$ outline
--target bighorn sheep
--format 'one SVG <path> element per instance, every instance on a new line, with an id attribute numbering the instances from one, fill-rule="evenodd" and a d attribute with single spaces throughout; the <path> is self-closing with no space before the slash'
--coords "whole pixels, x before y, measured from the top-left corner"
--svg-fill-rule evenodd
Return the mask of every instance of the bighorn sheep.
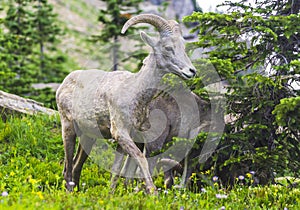
<path id="1" fill-rule="evenodd" d="M 172 137 L 178 137 L 180 126 L 182 126 L 180 122 L 181 116 L 180 110 L 176 101 L 169 95 L 163 95 L 158 97 L 150 103 L 149 107 L 150 111 L 157 109 L 161 110 L 167 118 L 167 125 L 160 125 L 166 128 L 157 139 L 146 144 L 144 148 L 145 149 L 146 157 L 149 157 L 153 152 L 157 152 L 163 148 L 163 146 L 172 141 Z M 182 169 L 181 164 L 170 158 L 166 157 L 162 159 L 152 159 L 152 162 L 149 163 L 150 172 L 152 173 L 155 167 L 159 168 L 167 165 L 167 170 L 164 170 L 165 182 L 165 186 L 169 189 L 173 184 L 173 171 L 174 169 L 181 172 L 185 171 L 183 178 L 182 185 L 185 185 L 188 179 L 191 175 L 194 170 L 191 166 L 191 159 L 199 156 L 201 151 L 193 149 L 182 162 L 184 163 L 184 171 Z M 202 99 L 192 92 L 190 92 L 190 97 L 194 98 L 197 103 L 200 115 L 200 121 L 198 117 L 190 116 L 190 121 L 198 124 L 194 125 L 194 126 L 199 128 L 199 131 L 209 132 L 210 126 L 214 126 L 214 122 L 211 122 L 212 114 L 211 104 L 208 102 Z M 129 178 L 134 176 L 136 172 L 137 166 L 131 161 L 127 158 L 122 169 L 121 175 Z M 116 157 L 114 165 L 120 165 L 121 158 Z M 112 180 L 112 187 L 114 188 L 117 180 Z M 188 138 L 188 136 L 180 136 L 183 137 Z M 189 129 L 188 127 L 183 129 Z"/>
<path id="2" fill-rule="evenodd" d="M 163 76 L 168 73 L 175 74 L 186 80 L 195 76 L 196 71 L 190 60 L 185 52 L 185 48 L 182 36 L 179 32 L 179 26 L 172 21 L 168 21 L 158 16 L 150 14 L 141 14 L 128 20 L 123 27 L 122 34 L 131 26 L 138 23 L 147 23 L 156 27 L 160 35 L 160 39 L 156 40 L 145 33 L 141 31 L 141 39 L 152 48 L 152 52 L 143 60 L 144 64 L 138 73 L 132 73 L 123 71 L 115 72 L 107 72 L 99 70 L 73 71 L 66 77 L 56 93 L 56 99 L 62 125 L 62 135 L 64 143 L 65 156 L 64 177 L 66 181 L 66 188 L 71 191 L 74 187 L 70 183 L 74 182 L 78 187 L 82 167 L 89 153 L 96 138 L 112 138 L 116 140 L 122 149 L 134 159 L 140 168 L 146 184 L 147 193 L 156 192 L 156 188 L 153 183 L 149 169 L 148 163 L 144 155 L 136 145 L 133 138 L 130 134 L 132 130 L 141 130 L 143 123 L 147 118 L 148 106 L 156 92 Z M 76 137 L 80 137 L 80 143 L 75 157 L 73 160 L 76 141 Z"/>

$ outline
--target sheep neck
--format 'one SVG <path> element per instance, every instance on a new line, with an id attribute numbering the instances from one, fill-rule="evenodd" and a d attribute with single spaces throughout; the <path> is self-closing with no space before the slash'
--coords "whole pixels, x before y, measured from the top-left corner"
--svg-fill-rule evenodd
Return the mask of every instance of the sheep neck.
<path id="1" fill-rule="evenodd" d="M 161 89 L 161 80 L 165 73 L 165 71 L 160 68 L 156 65 L 155 55 L 151 54 L 144 60 L 144 64 L 140 71 L 136 75 L 135 81 L 139 81 L 135 85 L 135 90 L 136 90 L 134 99 L 133 112 L 136 117 L 136 121 L 134 123 L 138 128 L 147 121 L 148 115 L 148 107 L 153 98 Z"/>
<path id="2" fill-rule="evenodd" d="M 152 53 L 146 58 L 145 58 L 143 67 L 141 69 L 136 75 L 136 81 L 139 81 L 137 85 L 138 85 L 137 89 L 138 91 L 137 96 L 138 94 L 138 100 L 140 103 L 147 104 L 151 101 L 154 95 L 160 90 L 161 82 L 161 81 L 163 77 L 166 73 L 164 70 L 157 66 L 156 62 L 156 58 L 154 54 Z"/>

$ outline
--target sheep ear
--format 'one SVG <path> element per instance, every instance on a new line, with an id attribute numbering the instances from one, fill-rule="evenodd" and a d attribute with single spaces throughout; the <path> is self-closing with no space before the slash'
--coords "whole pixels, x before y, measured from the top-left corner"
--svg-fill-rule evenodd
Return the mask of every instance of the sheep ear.
<path id="1" fill-rule="evenodd" d="M 148 35 L 144 32 L 142 31 L 140 34 L 141 37 L 143 41 L 153 48 L 156 44 L 156 40 Z"/>

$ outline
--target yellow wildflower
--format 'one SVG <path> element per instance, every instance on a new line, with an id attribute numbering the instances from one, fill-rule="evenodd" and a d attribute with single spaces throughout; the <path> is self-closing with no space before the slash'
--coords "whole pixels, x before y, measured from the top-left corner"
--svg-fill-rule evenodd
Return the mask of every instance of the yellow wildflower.
<path id="1" fill-rule="evenodd" d="M 41 191 L 40 191 L 36 193 L 40 199 L 44 199 L 44 198 Z"/>

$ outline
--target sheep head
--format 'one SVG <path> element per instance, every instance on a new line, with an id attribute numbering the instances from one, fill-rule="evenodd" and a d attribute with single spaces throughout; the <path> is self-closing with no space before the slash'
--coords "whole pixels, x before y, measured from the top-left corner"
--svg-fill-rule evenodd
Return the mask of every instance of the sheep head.
<path id="1" fill-rule="evenodd" d="M 125 33 L 129 27 L 138 23 L 148 23 L 156 27 L 160 35 L 159 39 L 154 38 L 148 35 L 144 32 L 141 32 L 141 36 L 142 40 L 152 48 L 155 56 L 156 62 L 157 67 L 166 73 L 172 73 L 177 75 L 184 79 L 188 79 L 193 77 L 197 74 L 195 68 L 188 57 L 185 51 L 185 46 L 184 42 L 179 25 L 176 21 L 168 21 L 159 16 L 151 14 L 141 14 L 130 19 L 125 23 L 122 29 L 122 33 Z"/>

